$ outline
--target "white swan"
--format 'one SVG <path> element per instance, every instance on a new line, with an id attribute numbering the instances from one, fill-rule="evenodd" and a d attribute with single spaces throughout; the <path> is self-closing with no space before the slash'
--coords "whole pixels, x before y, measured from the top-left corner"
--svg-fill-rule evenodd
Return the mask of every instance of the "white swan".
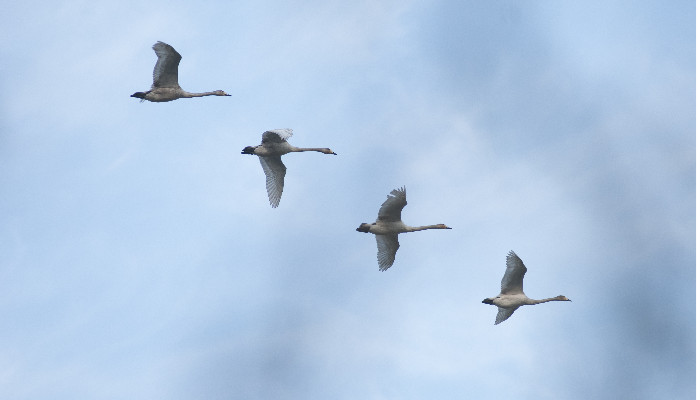
<path id="1" fill-rule="evenodd" d="M 375 234 L 378 250 L 377 257 L 380 271 L 385 271 L 393 265 L 397 251 L 399 247 L 398 234 L 406 232 L 412 232 L 430 229 L 452 229 L 443 224 L 414 227 L 405 225 L 401 220 L 401 211 L 407 205 L 405 187 L 394 189 L 380 208 L 376 222 L 371 224 L 363 223 L 356 229 L 356 231 Z"/>
<path id="2" fill-rule="evenodd" d="M 171 46 L 165 43 L 159 41 L 152 47 L 158 58 L 153 73 L 153 83 L 150 91 L 142 92 L 136 92 L 129 97 L 140 98 L 142 102 L 146 100 L 153 102 L 165 102 L 175 100 L 181 98 L 187 98 L 208 96 L 212 95 L 217 96 L 231 96 L 222 90 L 200 93 L 192 93 L 184 91 L 178 84 L 178 66 L 182 56 Z"/>
<path id="3" fill-rule="evenodd" d="M 494 305 L 498 306 L 498 311 L 495 323 L 496 325 L 506 320 L 522 305 L 531 305 L 554 301 L 572 301 L 562 295 L 556 297 L 539 300 L 530 299 L 523 293 L 523 282 L 524 276 L 527 270 L 521 259 L 511 250 L 507 256 L 507 268 L 501 282 L 501 293 L 496 297 L 484 299 L 482 303 Z"/>
<path id="4" fill-rule="evenodd" d="M 282 155 L 292 152 L 317 151 L 326 154 L 336 155 L 337 154 L 328 148 L 300 148 L 290 145 L 286 140 L 292 136 L 292 129 L 278 129 L 266 131 L 262 135 L 262 143 L 257 146 L 248 146 L 243 149 L 241 154 L 258 155 L 259 159 L 266 177 L 266 185 L 269 201 L 273 208 L 278 207 L 281 197 L 284 185 L 284 179 L 286 172 L 286 168 L 281 159 Z"/>

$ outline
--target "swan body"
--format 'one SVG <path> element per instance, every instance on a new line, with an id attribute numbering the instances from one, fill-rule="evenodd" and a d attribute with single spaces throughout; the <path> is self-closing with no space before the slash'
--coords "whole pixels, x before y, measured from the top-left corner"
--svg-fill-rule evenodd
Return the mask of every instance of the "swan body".
<path id="1" fill-rule="evenodd" d="M 262 135 L 262 141 L 260 145 L 254 146 L 248 146 L 243 149 L 241 154 L 257 155 L 259 159 L 266 177 L 266 187 L 270 204 L 274 208 L 278 207 L 281 197 L 284 185 L 284 178 L 286 174 L 286 168 L 281 159 L 282 155 L 292 152 L 298 152 L 313 151 L 335 155 L 337 154 L 328 148 L 301 148 L 290 145 L 286 140 L 292 136 L 292 129 L 279 129 L 266 131 Z"/>
<path id="2" fill-rule="evenodd" d="M 392 190 L 392 191 L 380 208 L 376 222 L 372 223 L 363 223 L 355 230 L 359 232 L 375 234 L 378 249 L 377 258 L 380 271 L 385 271 L 393 265 L 397 251 L 399 247 L 398 233 L 414 232 L 431 229 L 452 229 L 443 224 L 439 224 L 413 227 L 403 223 L 401 219 L 401 211 L 407 204 L 405 187 Z"/>
<path id="3" fill-rule="evenodd" d="M 572 301 L 562 295 L 539 300 L 531 299 L 526 296 L 523 291 L 523 280 L 527 269 L 521 259 L 511 250 L 507 256 L 507 268 L 501 282 L 501 292 L 498 296 L 484 299 L 481 303 L 498 306 L 498 311 L 495 323 L 497 325 L 509 318 L 520 306 L 538 304 L 553 301 Z"/>
<path id="4" fill-rule="evenodd" d="M 141 99 L 141 101 L 147 100 L 153 102 L 165 102 L 175 100 L 181 98 L 187 98 L 209 96 L 231 96 L 221 90 L 199 93 L 191 93 L 183 90 L 178 83 L 178 68 L 181 56 L 173 47 L 163 42 L 159 41 L 152 47 L 158 58 L 153 73 L 153 83 L 151 89 L 145 92 L 137 92 L 129 96 Z"/>

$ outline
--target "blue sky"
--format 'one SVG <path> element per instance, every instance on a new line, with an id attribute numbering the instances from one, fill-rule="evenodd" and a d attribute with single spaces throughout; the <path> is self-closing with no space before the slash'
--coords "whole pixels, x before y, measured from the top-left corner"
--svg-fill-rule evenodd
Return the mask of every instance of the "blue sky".
<path id="1" fill-rule="evenodd" d="M 144 2 L 26 1 L 4 5 L 1 30 L 0 167 L 0 316 L 0 397 L 16 399 L 406 399 L 505 398 L 544 399 L 695 398 L 695 3 L 556 2 L 476 1 Z M 389 191 L 405 184 L 408 200 L 402 219 L 409 225 L 445 223 L 454 229 L 403 234 L 395 265 L 386 272 L 378 272 L 374 237 L 354 231 L 361 222 L 372 222 Z M 293 127 L 293 146 L 332 148 L 338 155 L 288 154 L 285 190 L 279 208 L 269 208 L 261 166 L 253 157 L 239 154 L 244 146 L 258 144 L 263 130 Z M 172 45 L 183 55 L 179 73 L 182 88 L 194 92 L 222 89 L 233 96 L 184 99 L 162 104 L 142 103 L 128 95 L 150 88 L 155 55 L 150 48 L 158 39 Z M 524 291 L 534 299 L 564 294 L 574 301 L 525 307 L 495 327 L 496 308 L 480 302 L 498 293 L 507 253 L 513 249 L 528 267 Z"/>

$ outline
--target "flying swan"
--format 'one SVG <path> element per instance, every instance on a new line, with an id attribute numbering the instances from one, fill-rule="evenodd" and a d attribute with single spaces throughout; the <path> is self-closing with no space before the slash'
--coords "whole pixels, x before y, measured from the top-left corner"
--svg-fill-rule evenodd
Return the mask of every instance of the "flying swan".
<path id="1" fill-rule="evenodd" d="M 257 146 L 248 146 L 243 149 L 241 154 L 257 155 L 259 159 L 266 177 L 266 185 L 269 201 L 273 208 L 278 207 L 284 187 L 284 179 L 286 172 L 286 168 L 281 159 L 282 155 L 292 152 L 316 151 L 326 154 L 336 155 L 337 154 L 328 148 L 300 148 L 290 145 L 286 140 L 292 136 L 292 129 L 277 129 L 267 131 L 262 134 L 262 143 Z"/>
<path id="2" fill-rule="evenodd" d="M 191 93 L 183 90 L 178 83 L 178 66 L 182 56 L 171 46 L 163 42 L 159 41 L 152 47 L 158 58 L 153 71 L 153 83 L 151 89 L 145 92 L 137 92 L 129 96 L 141 99 L 141 103 L 145 100 L 153 102 L 165 102 L 175 100 L 181 98 L 187 98 L 209 96 L 231 96 L 222 90 L 200 93 Z"/>
<path id="3" fill-rule="evenodd" d="M 412 232 L 430 229 L 452 229 L 443 224 L 414 227 L 405 225 L 401 220 L 401 211 L 407 205 L 405 187 L 397 189 L 394 189 L 380 208 L 376 222 L 371 224 L 367 223 L 363 223 L 355 230 L 359 232 L 375 234 L 378 249 L 377 258 L 380 271 L 385 271 L 393 265 L 397 251 L 399 247 L 398 233 Z"/>
<path id="4" fill-rule="evenodd" d="M 483 299 L 482 303 L 498 306 L 498 311 L 495 323 L 496 325 L 506 320 L 522 305 L 531 305 L 554 301 L 572 301 L 562 295 L 556 297 L 539 300 L 530 299 L 523 293 L 523 282 L 524 276 L 527 270 L 521 259 L 511 250 L 507 256 L 507 268 L 501 282 L 501 292 L 497 297 Z"/>

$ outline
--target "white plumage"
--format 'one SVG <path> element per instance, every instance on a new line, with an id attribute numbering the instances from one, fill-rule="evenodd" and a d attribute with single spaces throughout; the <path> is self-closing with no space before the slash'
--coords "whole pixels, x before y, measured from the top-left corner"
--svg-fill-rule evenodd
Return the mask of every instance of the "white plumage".
<path id="1" fill-rule="evenodd" d="M 178 67 L 182 57 L 173 47 L 163 42 L 159 41 L 152 47 L 158 58 L 153 71 L 153 83 L 151 89 L 145 92 L 136 92 L 130 96 L 138 98 L 142 101 L 147 100 L 153 102 L 165 102 L 175 100 L 181 98 L 187 98 L 208 96 L 212 95 L 217 96 L 231 96 L 222 90 L 200 93 L 192 93 L 185 91 L 179 86 L 178 79 Z"/>
<path id="2" fill-rule="evenodd" d="M 495 324 L 499 324 L 507 319 L 522 305 L 532 305 L 552 301 L 572 301 L 562 295 L 556 297 L 539 300 L 530 299 L 524 294 L 523 287 L 524 274 L 528 271 L 521 259 L 512 250 L 508 253 L 506 263 L 507 267 L 501 282 L 501 293 L 496 297 L 484 299 L 481 303 L 498 306 L 498 311 Z"/>
<path id="3" fill-rule="evenodd" d="M 274 208 L 278 207 L 282 194 L 284 186 L 284 178 L 286 174 L 286 168 L 281 159 L 282 155 L 292 152 L 317 151 L 326 154 L 331 154 L 336 155 L 336 153 L 327 148 L 300 148 L 290 145 L 286 140 L 292 136 L 292 129 L 277 129 L 265 131 L 262 135 L 262 141 L 260 145 L 254 146 L 247 146 L 242 150 L 242 154 L 258 155 L 259 159 L 266 177 L 266 187 L 270 204 Z"/>
<path id="4" fill-rule="evenodd" d="M 414 227 L 405 225 L 401 220 L 401 214 L 402 210 L 407 204 L 405 187 L 392 190 L 386 201 L 381 205 L 376 222 L 371 224 L 367 223 L 362 223 L 356 230 L 360 232 L 375 234 L 378 249 L 377 258 L 380 271 L 385 271 L 393 265 L 397 251 L 399 247 L 398 234 L 406 232 L 412 232 L 430 229 L 452 229 L 442 224 Z"/>

